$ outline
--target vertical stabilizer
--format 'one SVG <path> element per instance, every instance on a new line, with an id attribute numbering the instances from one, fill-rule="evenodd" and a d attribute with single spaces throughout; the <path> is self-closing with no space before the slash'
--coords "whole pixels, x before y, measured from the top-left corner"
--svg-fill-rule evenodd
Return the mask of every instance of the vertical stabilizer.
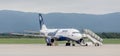
<path id="1" fill-rule="evenodd" d="M 46 30 L 47 28 L 45 24 L 44 25 L 44 21 L 42 16 L 43 15 L 39 13 L 39 18 L 40 30 Z"/>

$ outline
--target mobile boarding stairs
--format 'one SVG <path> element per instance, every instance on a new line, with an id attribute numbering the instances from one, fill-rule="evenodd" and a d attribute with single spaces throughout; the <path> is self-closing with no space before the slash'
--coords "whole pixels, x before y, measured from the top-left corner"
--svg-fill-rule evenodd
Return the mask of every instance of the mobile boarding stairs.
<path id="1" fill-rule="evenodd" d="M 83 34 L 82 35 L 83 39 L 86 38 L 92 41 L 90 42 L 85 42 L 85 41 L 80 44 L 82 45 L 86 45 L 87 46 L 93 44 L 95 44 L 95 46 L 101 46 L 103 41 L 103 39 L 101 38 L 96 34 L 90 30 L 88 29 L 83 29 Z"/>

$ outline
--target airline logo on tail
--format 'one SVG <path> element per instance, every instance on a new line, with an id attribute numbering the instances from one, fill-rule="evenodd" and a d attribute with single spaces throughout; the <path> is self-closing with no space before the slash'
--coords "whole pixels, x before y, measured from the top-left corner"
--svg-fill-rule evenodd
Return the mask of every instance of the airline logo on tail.
<path id="1" fill-rule="evenodd" d="M 39 17 L 38 15 L 39 18 L 40 30 L 42 29 L 42 26 L 44 23 L 42 15 L 39 13 Z"/>
<path id="2" fill-rule="evenodd" d="M 47 29 L 45 23 L 44 25 L 44 21 L 42 16 L 43 15 L 39 13 L 39 18 L 40 30 L 46 30 Z"/>

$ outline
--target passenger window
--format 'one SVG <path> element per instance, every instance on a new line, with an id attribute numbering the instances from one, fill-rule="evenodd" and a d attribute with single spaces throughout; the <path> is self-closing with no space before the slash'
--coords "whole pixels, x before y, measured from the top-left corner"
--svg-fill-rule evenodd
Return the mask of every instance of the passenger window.
<path id="1" fill-rule="evenodd" d="M 80 32 L 71 32 L 74 34 L 78 33 Z"/>
<path id="2" fill-rule="evenodd" d="M 68 30 L 64 30 L 61 32 L 68 32 Z"/>

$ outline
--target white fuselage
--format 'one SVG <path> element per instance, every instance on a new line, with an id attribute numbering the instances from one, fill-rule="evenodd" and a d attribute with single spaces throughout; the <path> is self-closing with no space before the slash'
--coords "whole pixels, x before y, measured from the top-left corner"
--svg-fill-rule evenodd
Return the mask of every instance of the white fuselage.
<path id="1" fill-rule="evenodd" d="M 75 29 L 48 29 L 44 30 L 39 31 L 43 33 L 44 33 L 45 36 L 49 36 L 53 38 L 56 37 L 54 38 L 58 38 L 57 39 L 62 41 L 63 40 L 67 40 L 68 39 L 76 41 L 81 39 L 82 37 L 81 32 L 80 34 L 79 30 Z"/>

